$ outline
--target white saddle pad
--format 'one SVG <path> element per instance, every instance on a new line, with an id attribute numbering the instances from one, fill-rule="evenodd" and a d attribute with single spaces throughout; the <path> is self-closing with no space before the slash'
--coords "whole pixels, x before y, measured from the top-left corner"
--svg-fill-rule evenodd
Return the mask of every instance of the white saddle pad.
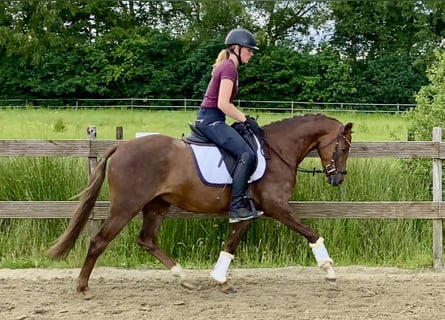
<path id="1" fill-rule="evenodd" d="M 231 176 L 222 157 L 222 155 L 218 148 L 214 146 L 191 144 L 190 146 L 196 162 L 200 176 L 204 183 L 212 185 L 223 185 L 232 184 L 233 181 Z M 249 184 L 262 178 L 265 172 L 266 166 L 266 160 L 262 152 L 260 147 L 257 148 L 257 165 L 254 172 L 249 179 Z M 256 137 L 255 137 L 257 145 L 260 145 Z"/>

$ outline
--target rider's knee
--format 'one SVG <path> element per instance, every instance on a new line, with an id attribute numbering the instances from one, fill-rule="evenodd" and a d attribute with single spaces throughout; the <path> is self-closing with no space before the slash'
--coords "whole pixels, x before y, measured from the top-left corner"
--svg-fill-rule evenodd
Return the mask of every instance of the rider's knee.
<path id="1" fill-rule="evenodd" d="M 239 161 L 243 163 L 245 163 L 249 165 L 254 163 L 256 159 L 256 157 L 255 153 L 252 152 L 254 151 L 244 151 L 241 155 Z"/>

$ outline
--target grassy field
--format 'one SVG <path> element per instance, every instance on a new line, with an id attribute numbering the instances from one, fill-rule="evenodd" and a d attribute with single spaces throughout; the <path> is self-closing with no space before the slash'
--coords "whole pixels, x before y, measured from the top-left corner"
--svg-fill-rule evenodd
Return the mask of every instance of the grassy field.
<path id="1" fill-rule="evenodd" d="M 124 139 L 134 138 L 136 132 L 157 132 L 175 137 L 189 133 L 187 122 L 195 120 L 195 112 L 130 110 L 124 109 L 89 110 L 1 109 L 0 114 L 0 139 L 87 139 L 86 129 L 90 124 L 97 127 L 98 139 L 114 139 L 117 125 L 124 128 Z M 429 266 L 432 262 L 431 222 L 419 220 L 399 220 L 328 219 L 305 221 L 323 236 L 332 257 L 337 265 L 359 264 L 364 265 L 385 265 L 409 267 Z M 406 174 L 403 162 L 393 159 L 349 159 L 347 182 L 339 188 L 333 188 L 327 185 L 321 175 L 299 174 L 298 183 L 293 199 L 307 201 L 376 201 L 431 200 L 430 177 Z M 0 200 L 67 200 L 86 186 L 86 160 L 77 158 L 8 158 L 0 158 Z M 62 266 L 67 267 L 81 266 L 88 244 L 88 233 L 83 235 L 68 259 L 55 263 L 44 256 L 44 252 L 68 224 L 65 220 L 24 220 L 4 219 L 0 221 L 0 267 Z M 234 266 L 259 267 L 295 265 L 314 265 L 314 259 L 305 239 L 273 221 L 261 220 L 252 224 L 239 248 Z M 213 265 L 229 231 L 227 219 L 197 219 L 193 220 L 169 220 L 165 222 L 160 235 L 160 245 L 184 266 L 200 268 Z M 400 115 L 334 113 L 329 115 L 342 121 L 355 123 L 353 141 L 407 141 L 406 120 Z M 130 267 L 161 267 L 157 261 L 136 245 L 135 241 L 140 227 L 140 221 L 136 220 L 129 224 L 110 246 L 99 260 L 99 265 Z M 260 113 L 258 122 L 264 124 L 292 116 L 288 114 Z M 308 159 L 301 165 L 310 167 L 319 166 L 317 159 Z M 107 199 L 106 187 L 101 194 L 101 199 Z"/>
<path id="2" fill-rule="evenodd" d="M 156 132 L 176 137 L 189 132 L 188 122 L 194 122 L 196 111 L 160 111 L 116 109 L 87 110 L 82 109 L 4 109 L 0 111 L 0 139 L 87 139 L 86 129 L 90 124 L 97 127 L 98 139 L 114 139 L 116 135 L 116 126 L 122 126 L 124 130 L 124 139 L 134 138 L 136 132 Z M 355 123 L 354 132 L 354 141 L 391 141 L 406 140 L 407 136 L 406 124 L 403 115 L 351 113 L 332 113 L 327 115 L 334 117 L 343 122 L 351 122 Z M 271 113 L 259 113 L 251 112 L 251 116 L 258 116 L 258 123 L 262 125 L 293 116 L 291 114 L 281 113 L 277 114 Z"/>

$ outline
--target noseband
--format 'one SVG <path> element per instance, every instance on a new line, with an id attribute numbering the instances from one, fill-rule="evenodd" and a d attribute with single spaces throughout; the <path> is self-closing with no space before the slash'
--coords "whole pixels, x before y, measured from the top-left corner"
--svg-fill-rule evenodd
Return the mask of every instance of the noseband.
<path id="1" fill-rule="evenodd" d="M 341 171 L 338 170 L 336 165 L 336 161 L 338 156 L 338 150 L 340 141 L 343 140 L 350 146 L 351 146 L 351 142 L 345 137 L 344 132 L 344 126 L 342 125 L 339 130 L 339 132 L 335 138 L 331 141 L 325 145 L 318 148 L 319 151 L 335 142 L 335 148 L 330 160 L 330 162 L 323 171 L 326 175 L 326 176 L 330 176 L 339 173 L 345 175 L 347 174 L 347 170 Z"/>

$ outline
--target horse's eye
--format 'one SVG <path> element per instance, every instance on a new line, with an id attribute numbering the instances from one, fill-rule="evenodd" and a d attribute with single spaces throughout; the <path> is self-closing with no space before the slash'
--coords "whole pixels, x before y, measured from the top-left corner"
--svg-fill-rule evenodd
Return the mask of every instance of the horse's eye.
<path id="1" fill-rule="evenodd" d="M 342 151 L 345 152 L 349 149 L 346 147 L 342 147 Z"/>

